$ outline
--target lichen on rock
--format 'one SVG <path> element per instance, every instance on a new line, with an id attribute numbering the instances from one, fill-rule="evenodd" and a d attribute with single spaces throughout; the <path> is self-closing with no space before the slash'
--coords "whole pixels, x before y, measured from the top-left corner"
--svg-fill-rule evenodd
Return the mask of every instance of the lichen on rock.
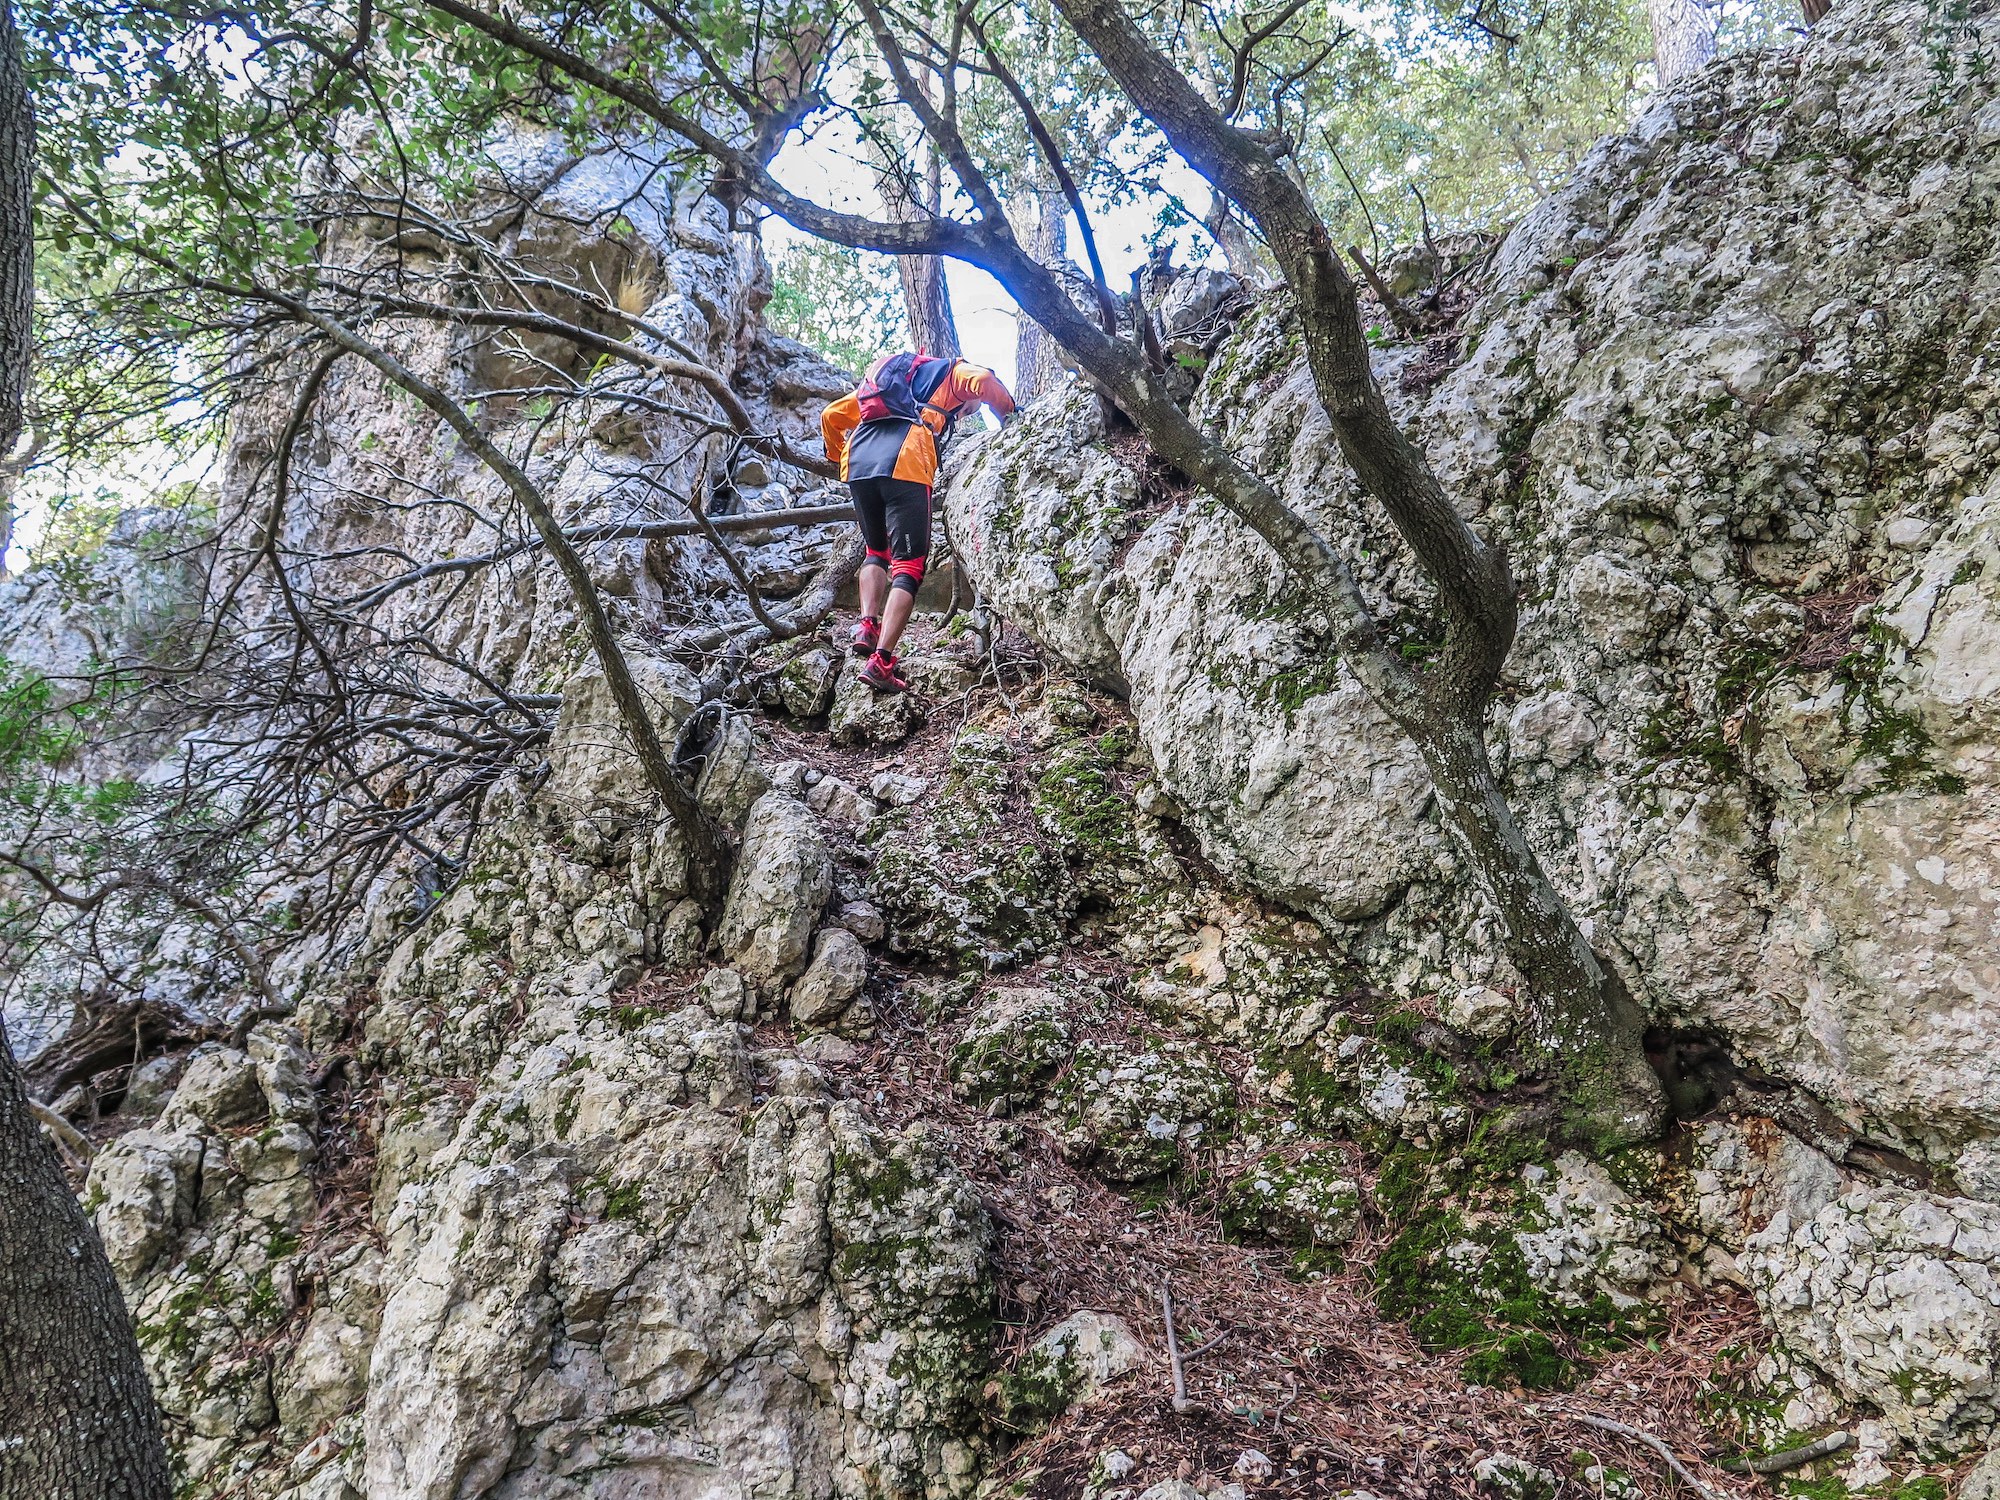
<path id="1" fill-rule="evenodd" d="M 1058 1079 L 1049 1105 L 1063 1152 L 1115 1182 L 1139 1181 L 1169 1171 L 1180 1162 L 1182 1149 L 1217 1139 L 1231 1124 L 1236 1102 L 1233 1084 L 1204 1047 L 1192 1042 L 1164 1041 L 1143 1050 L 1121 1045 L 1086 1042 L 1076 1048 L 1069 1066 Z"/>

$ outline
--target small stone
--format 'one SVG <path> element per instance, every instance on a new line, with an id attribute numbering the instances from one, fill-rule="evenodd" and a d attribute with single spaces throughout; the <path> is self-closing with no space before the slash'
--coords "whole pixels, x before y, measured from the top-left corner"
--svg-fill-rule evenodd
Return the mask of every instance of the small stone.
<path id="1" fill-rule="evenodd" d="M 828 775 L 811 788 L 806 797 L 807 806 L 838 828 L 857 835 L 873 820 L 879 810 L 875 802 L 845 781 Z"/>
<path id="2" fill-rule="evenodd" d="M 740 828 L 750 808 L 769 788 L 769 780 L 756 756 L 756 738 L 747 715 L 726 710 L 706 750 L 696 788 L 697 799 L 705 810 L 731 828 Z"/>
<path id="3" fill-rule="evenodd" d="M 870 795 L 880 802 L 896 807 L 909 806 L 920 800 L 929 789 L 929 782 L 922 778 L 891 772 L 882 772 L 873 778 L 869 787 Z"/>
<path id="4" fill-rule="evenodd" d="M 963 693 L 979 680 L 979 668 L 954 651 L 913 651 L 900 663 L 903 674 L 914 690 L 932 697 L 940 698 Z"/>
<path id="5" fill-rule="evenodd" d="M 1035 1430 L 1066 1410 L 1094 1399 L 1111 1383 L 1146 1362 L 1146 1353 L 1124 1320 L 1112 1314 L 1086 1309 L 1075 1312 L 1035 1342 L 1001 1383 L 997 1396 L 1003 1417 L 1018 1430 Z"/>
<path id="6" fill-rule="evenodd" d="M 201 1047 L 192 1055 L 166 1112 L 174 1121 L 194 1121 L 219 1131 L 264 1117 L 267 1106 L 254 1063 L 244 1052 L 215 1045 Z"/>
<path id="7" fill-rule="evenodd" d="M 1180 1143 L 1197 1141 L 1210 1125 L 1225 1123 L 1236 1104 L 1233 1086 L 1207 1049 L 1190 1042 L 1165 1042 L 1140 1053 L 1115 1044 L 1086 1043 L 1076 1048 L 1071 1068 L 1059 1078 L 1051 1105 L 1057 1141 L 1065 1156 L 1115 1182 L 1137 1182 L 1171 1169 L 1179 1159 Z"/>
<path id="8" fill-rule="evenodd" d="M 1179 802 L 1158 781 L 1147 779 L 1139 783 L 1134 792 L 1134 805 L 1144 815 L 1163 821 L 1175 821 L 1182 817 L 1184 811 Z"/>
<path id="9" fill-rule="evenodd" d="M 812 962 L 793 988 L 790 1003 L 791 1018 L 805 1026 L 823 1026 L 837 1018 L 864 986 L 867 974 L 867 954 L 856 936 L 843 928 L 826 928 L 818 935 Z"/>
<path id="10" fill-rule="evenodd" d="M 817 773 L 810 773 L 804 763 L 799 761 L 784 761 L 767 768 L 771 789 L 801 800 L 805 797 L 810 778 L 817 780 Z"/>
<path id="11" fill-rule="evenodd" d="M 1072 1051 L 1071 1035 L 1059 997 L 1052 990 L 1024 987 L 996 989 L 988 995 L 949 1054 L 948 1069 L 956 1094 L 972 1102 L 1003 1106 L 1032 1104 Z"/>
<path id="12" fill-rule="evenodd" d="M 838 915 L 839 924 L 855 935 L 865 946 L 881 942 L 886 934 L 886 921 L 880 909 L 871 902 L 857 899 L 843 904 Z"/>
<path id="13" fill-rule="evenodd" d="M 816 647 L 800 654 L 787 663 L 779 674 L 778 685 L 779 700 L 786 713 L 795 718 L 810 719 L 825 714 L 831 706 L 839 674 L 840 658 L 829 648 Z"/>
<path id="14" fill-rule="evenodd" d="M 797 1049 L 800 1055 L 810 1061 L 825 1065 L 838 1065 L 851 1061 L 861 1050 L 855 1043 L 830 1032 L 817 1032 L 801 1040 Z"/>
<path id="15" fill-rule="evenodd" d="M 703 926 L 704 911 L 700 903 L 692 898 L 685 898 L 676 904 L 661 921 L 657 943 L 657 960 L 669 970 L 683 970 L 691 967 L 700 959 L 705 937 Z"/>
<path id="16" fill-rule="evenodd" d="M 1097 710 L 1082 698 L 1065 693 L 1051 696 L 1047 709 L 1049 718 L 1057 724 L 1069 729 L 1088 730 L 1095 726 L 1099 717 Z"/>
<path id="17" fill-rule="evenodd" d="M 150 1059 L 135 1070 L 120 1106 L 120 1115 L 147 1116 L 159 1112 L 170 1097 L 185 1060 L 182 1056 L 164 1055 Z"/>
<path id="18" fill-rule="evenodd" d="M 1098 1467 L 1106 1478 L 1115 1481 L 1120 1481 L 1129 1477 L 1137 1467 L 1136 1459 L 1121 1449 L 1113 1448 L 1102 1453 L 1098 1461 Z"/>
<path id="19" fill-rule="evenodd" d="M 1231 1473 L 1241 1479 L 1259 1482 L 1267 1481 L 1275 1475 L 1276 1467 L 1272 1460 L 1262 1452 L 1253 1448 L 1244 1450 L 1232 1465 Z"/>
<path id="20" fill-rule="evenodd" d="M 1512 1032 L 1516 1023 L 1516 1002 L 1501 991 L 1485 986 L 1468 986 L 1458 991 L 1444 1006 L 1444 1019 L 1451 1028 L 1485 1040 L 1498 1040 Z"/>
<path id="21" fill-rule="evenodd" d="M 699 989 L 703 1003 L 711 1014 L 722 1020 L 737 1020 L 743 1015 L 749 995 L 749 988 L 742 974 L 731 968 L 717 968 L 709 971 L 700 982 Z"/>
<path id="22" fill-rule="evenodd" d="M 1225 1193 L 1222 1204 L 1223 1222 L 1233 1233 L 1265 1237 L 1278 1242 L 1304 1246 L 1337 1245 L 1351 1240 L 1359 1229 L 1360 1184 L 1344 1167 L 1344 1159 L 1337 1151 L 1323 1150 L 1297 1157 L 1278 1150 L 1259 1158 Z"/>
<path id="23" fill-rule="evenodd" d="M 801 803 L 776 793 L 767 793 L 751 807 L 737 866 L 717 932 L 718 947 L 752 980 L 759 983 L 788 977 L 804 969 L 810 935 L 832 887 L 832 869 L 826 846 L 815 819 Z"/>
<path id="24" fill-rule="evenodd" d="M 1591 717 L 1591 703 L 1575 693 L 1556 691 L 1532 696 L 1523 700 L 1510 715 L 1507 741 L 1514 759 L 1523 762 L 1541 760 L 1560 768 L 1570 767 L 1593 750 L 1599 733 Z"/>
<path id="25" fill-rule="evenodd" d="M 1475 1482 L 1487 1492 L 1504 1500 L 1554 1500 L 1560 1489 L 1560 1482 L 1554 1474 L 1514 1455 L 1500 1452 L 1479 1461 L 1472 1472 Z"/>
<path id="26" fill-rule="evenodd" d="M 1885 538 L 1891 546 L 1900 550 L 1914 550 L 1923 546 L 1936 530 L 1936 524 L 1917 516 L 1898 516 L 1888 522 L 1884 530 Z"/>
<path id="27" fill-rule="evenodd" d="M 880 695 L 851 672 L 839 676 L 827 730 L 833 743 L 846 746 L 893 745 L 904 739 L 923 722 L 923 710 L 911 693 Z"/>

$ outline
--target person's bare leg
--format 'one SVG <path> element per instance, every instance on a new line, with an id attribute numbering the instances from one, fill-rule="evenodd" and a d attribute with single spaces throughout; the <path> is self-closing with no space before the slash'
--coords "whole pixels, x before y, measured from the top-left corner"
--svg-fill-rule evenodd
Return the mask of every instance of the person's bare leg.
<path id="1" fill-rule="evenodd" d="M 888 598 L 883 612 L 880 644 L 878 648 L 885 656 L 894 656 L 898 641 L 913 611 L 915 595 L 911 590 L 893 588 L 888 591 Z"/>
<path id="2" fill-rule="evenodd" d="M 864 618 L 882 619 L 885 596 L 888 592 L 889 576 L 887 569 L 876 563 L 864 563 L 858 574 L 858 587 L 861 613 Z"/>

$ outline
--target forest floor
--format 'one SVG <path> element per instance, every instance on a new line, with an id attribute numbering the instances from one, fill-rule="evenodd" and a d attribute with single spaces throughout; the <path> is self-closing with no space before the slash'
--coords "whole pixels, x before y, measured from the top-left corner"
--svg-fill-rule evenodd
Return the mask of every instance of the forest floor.
<path id="1" fill-rule="evenodd" d="M 995 1224 L 1003 1367 L 1078 1309 L 1114 1313 L 1132 1329 L 1152 1360 L 1037 1433 L 1001 1434 L 997 1475 L 1014 1495 L 1060 1500 L 1180 1479 L 1209 1494 L 1239 1483 L 1246 1495 L 1492 1496 L 1475 1475 L 1481 1460 L 1506 1453 L 1548 1471 L 1562 1495 L 1667 1495 L 1683 1488 L 1646 1440 L 1589 1425 L 1594 1417 L 1648 1434 L 1671 1450 L 1715 1497 L 1777 1494 L 1766 1481 L 1723 1471 L 1729 1412 L 1764 1347 L 1752 1299 L 1731 1285 L 1676 1285 L 1648 1339 L 1576 1364 L 1581 1377 L 1570 1389 L 1532 1391 L 1468 1385 L 1461 1354 L 1426 1349 L 1405 1322 L 1383 1315 L 1376 1300 L 1377 1262 L 1399 1226 L 1369 1204 L 1359 1236 L 1336 1260 L 1317 1256 L 1306 1271 L 1291 1247 L 1242 1242 L 1224 1231 L 1217 1162 L 1188 1161 L 1168 1180 L 1117 1188 L 1066 1160 L 1045 1120 L 1031 1110 L 1000 1119 L 954 1094 L 947 1062 L 974 1000 L 933 1021 L 914 997 L 927 975 L 882 963 L 871 993 L 878 1020 L 871 1040 L 814 1054 L 836 1085 L 889 1131 L 920 1123 L 938 1134 L 983 1198 Z M 954 701 L 928 703 L 928 724 L 897 747 L 842 750 L 812 731 L 777 727 L 775 737 L 818 768 L 863 788 L 883 769 L 943 783 L 955 737 L 968 722 L 1007 738 L 1032 779 L 1037 751 L 1029 720 L 1049 677 L 1026 643 L 1009 637 L 1000 674 Z M 1111 980 L 1109 994 L 1130 995 L 1131 962 L 1103 940 L 1072 933 L 1067 947 L 1024 971 L 988 977 L 982 984 L 1034 984 L 1058 972 Z M 1161 1291 L 1170 1290 L 1187 1380 L 1185 1409 L 1175 1410 Z M 1163 1018 L 1119 1000 L 1100 1019 L 1108 1033 L 1158 1034 Z M 1116 1485 L 1104 1485 L 1099 1458 L 1115 1448 L 1134 1462 Z M 1379 1162 L 1342 1143 L 1371 1198 Z M 764 1040 L 778 1046 L 798 1041 L 789 1023 L 770 1023 Z M 1225 1069 L 1240 1077 L 1249 1060 L 1216 1046 Z M 910 649 L 936 650 L 929 625 L 919 621 Z M 1123 708 L 1093 696 L 1105 720 L 1115 723 Z"/>

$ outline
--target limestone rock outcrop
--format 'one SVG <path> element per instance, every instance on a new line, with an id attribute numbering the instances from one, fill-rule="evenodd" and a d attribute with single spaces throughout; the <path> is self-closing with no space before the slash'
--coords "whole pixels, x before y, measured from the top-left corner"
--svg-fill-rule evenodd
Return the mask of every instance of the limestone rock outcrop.
<path id="1" fill-rule="evenodd" d="M 2000 45 L 2000 22 L 1900 4 L 1833 12 L 1800 47 L 1730 59 L 1661 92 L 1503 241 L 1445 375 L 1393 340 L 1374 356 L 1383 389 L 1466 515 L 1509 550 L 1522 598 L 1519 635 L 1485 730 L 1545 865 L 1655 1022 L 1718 1038 L 1738 1061 L 1813 1094 L 1843 1123 L 1939 1168 L 1939 1194 L 1864 1193 L 1808 1145 L 1769 1150 L 1711 1129 L 1698 1166 L 1695 1214 L 1743 1264 L 1789 1349 L 1847 1395 L 1882 1406 L 1897 1437 L 1962 1446 L 1992 1431 L 1984 1218 L 2000 1197 L 2000 948 L 2000 667 L 2000 109 L 1980 61 Z M 1166 489 L 1103 441 L 1093 400 L 1076 388 L 1047 398 L 965 458 L 946 499 L 955 543 L 982 592 L 1079 674 L 1126 697 L 1167 803 L 1225 873 L 1319 921 L 1336 952 L 1392 994 L 1449 997 L 1447 1012 L 1468 1035 L 1503 1037 L 1519 979 L 1501 958 L 1465 859 L 1442 831 L 1424 772 L 1255 535 L 1211 500 Z M 1434 600 L 1385 518 L 1360 492 L 1319 408 L 1287 308 L 1275 298 L 1254 310 L 1209 362 L 1192 410 L 1343 552 L 1378 615 L 1420 655 Z M 1655 1232 L 1625 1223 L 1611 1194 L 1578 1189 L 1529 1240 L 1551 1282 L 1631 1296 L 1667 1264 Z M 1422 1131 L 1439 1108 L 1406 1070 L 1384 1065 L 1360 1080 L 1360 1111 L 1391 1132 Z M 1308 1011 L 1285 1034 L 1312 1036 Z"/>
<path id="2" fill-rule="evenodd" d="M 1988 17 L 1947 38 L 1921 5 L 1838 13 L 1799 48 L 1728 60 L 1653 98 L 1630 133 L 1608 140 L 1500 246 L 1486 293 L 1463 327 L 1463 361 L 1434 386 L 1405 381 L 1408 345 L 1377 353 L 1382 385 L 1465 511 L 1509 548 L 1523 598 L 1520 633 L 1487 732 L 1545 862 L 1657 1020 L 1722 1033 L 1742 1057 L 1805 1086 L 1867 1128 L 1941 1161 L 2000 1132 L 2000 1069 L 1984 1040 L 2000 1017 L 1993 947 L 2000 637 L 1992 568 L 2000 482 L 1999 109 L 1967 72 L 1933 68 L 1933 41 L 1962 58 L 1993 41 Z M 1080 674 L 1126 693 L 1161 784 L 1224 871 L 1320 920 L 1376 975 L 1412 995 L 1512 983 L 1492 952 L 1462 856 L 1441 832 L 1421 763 L 1344 666 L 1255 535 L 1210 500 L 1158 495 L 1101 440 L 1093 401 L 1072 387 L 972 452 L 947 495 L 952 531 L 982 591 Z M 1430 609 L 1426 586 L 1337 453 L 1280 300 L 1255 311 L 1209 366 L 1194 411 L 1346 553 L 1383 619 L 1417 621 Z"/>
<path id="3" fill-rule="evenodd" d="M 884 932 L 856 888 L 828 926 L 833 877 L 822 819 L 772 781 L 746 716 L 722 710 L 704 740 L 699 796 L 742 841 L 712 969 L 683 846 L 643 781 L 603 675 L 582 647 L 574 605 L 548 569 L 501 564 L 471 588 L 402 590 L 381 618 L 472 660 L 489 680 L 551 712 L 546 759 L 487 787 L 458 867 L 421 863 L 354 894 L 354 910 L 274 962 L 270 982 L 297 1007 L 291 1025 L 261 1024 L 241 1047 L 204 1044 L 146 1087 L 172 1090 L 97 1154 L 85 1196 L 126 1290 L 172 1433 L 184 1494 L 316 1500 L 603 1500 L 620 1495 L 753 1493 L 776 1500 L 945 1499 L 971 1492 L 993 1296 L 988 1217 L 975 1191 L 924 1131 L 884 1132 L 797 1052 L 758 1045 L 748 1024 L 780 1014 L 788 981 L 821 1021 L 859 1027 L 868 960 L 851 928 Z M 508 249 L 609 281 L 737 385 L 760 430 L 816 438 L 817 406 L 848 379 L 760 324 L 769 277 L 757 245 L 692 184 L 622 148 L 580 157 L 527 131 L 492 147 L 488 188 L 512 192 Z M 297 466 L 287 542 L 298 554 L 350 558 L 463 555 L 493 479 L 356 365 L 329 375 Z M 704 541 L 593 544 L 588 559 L 657 733 L 671 749 L 705 697 L 696 675 L 657 647 L 664 600 L 709 622 L 741 616 L 741 596 Z M 633 464 L 654 461 L 668 484 L 692 478 L 679 438 L 606 417 L 528 445 L 524 461 L 567 519 L 626 514 Z M 130 568 L 132 588 L 93 613 L 62 609 L 47 579 L 8 588 L 8 654 L 50 669 L 97 652 L 91 629 L 136 628 L 162 590 Z M 243 1001 L 195 931 L 181 965 L 134 941 L 135 983 L 209 1026 Z M 737 557 L 780 598 L 824 558 L 830 531 L 732 531 Z M 286 410 L 253 390 L 240 408 L 224 489 L 258 469 Z M 817 480 L 760 460 L 736 469 L 731 504 L 749 512 L 786 507 Z M 825 712 L 838 659 L 825 649 L 787 679 L 796 712 Z M 453 503 L 411 509 L 348 503 L 387 472 Z M 462 352 L 414 333 L 401 351 L 415 368 L 454 372 Z M 669 991 L 632 991 L 648 969 L 676 976 Z M 510 442 L 510 408 L 495 402 L 483 416 Z"/>
<path id="4" fill-rule="evenodd" d="M 1937 1201 L 1895 1187 L 1852 1191 L 1798 1222 L 1782 1211 L 1751 1242 L 1742 1263 L 1786 1346 L 1831 1378 L 1844 1395 L 1880 1406 L 1888 1431 L 1925 1449 L 1955 1449 L 1991 1431 L 1995 1422 L 1996 1350 L 2000 1350 L 2000 1208 L 1965 1200 Z"/>

